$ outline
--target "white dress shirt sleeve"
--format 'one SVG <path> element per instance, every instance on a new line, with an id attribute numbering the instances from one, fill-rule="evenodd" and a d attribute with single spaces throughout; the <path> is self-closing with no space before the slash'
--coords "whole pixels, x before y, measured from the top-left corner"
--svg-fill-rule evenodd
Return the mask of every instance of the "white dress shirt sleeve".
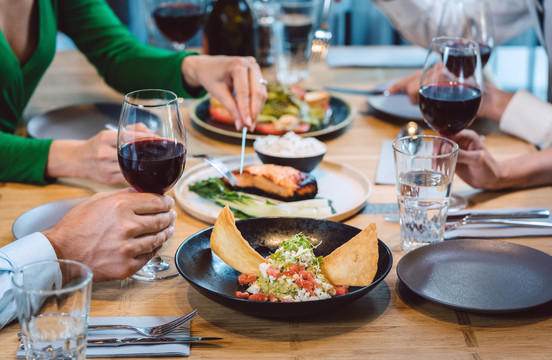
<path id="1" fill-rule="evenodd" d="M 386 15 L 396 29 L 407 40 L 413 44 L 428 48 L 432 38 L 436 36 L 445 0 L 373 0 L 374 4 Z M 491 11 L 491 20 L 493 24 L 495 47 L 533 27 L 538 25 L 532 15 L 529 6 L 535 6 L 530 0 L 488 0 Z"/>
<path id="2" fill-rule="evenodd" d="M 500 120 L 499 127 L 502 131 L 506 132 L 532 143 L 542 148 L 546 148 L 552 146 L 552 104 L 542 101 L 530 93 L 524 90 L 519 90 L 512 98 L 509 102 Z"/>
<path id="3" fill-rule="evenodd" d="M 17 240 L 1 248 L 0 249 L 0 329 L 17 317 L 16 306 L 14 298 L 14 292 L 11 281 L 11 275 L 15 269 L 27 264 L 37 261 L 53 259 L 57 259 L 54 249 L 46 237 L 41 232 L 37 232 Z"/>

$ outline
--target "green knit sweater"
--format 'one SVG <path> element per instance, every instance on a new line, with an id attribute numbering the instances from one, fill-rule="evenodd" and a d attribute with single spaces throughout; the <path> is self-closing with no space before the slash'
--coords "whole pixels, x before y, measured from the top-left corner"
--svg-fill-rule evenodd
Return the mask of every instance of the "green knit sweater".
<path id="1" fill-rule="evenodd" d="M 31 58 L 22 68 L 1 31 L 0 36 L 0 181 L 39 183 L 46 183 L 44 174 L 51 140 L 40 140 L 15 136 L 13 133 L 34 90 L 55 55 L 56 37 L 58 29 L 71 37 L 79 49 L 97 69 L 100 74 L 110 86 L 123 93 L 142 88 L 161 88 L 173 91 L 179 96 L 190 97 L 181 75 L 181 63 L 184 57 L 191 54 L 187 52 L 176 53 L 143 45 L 123 26 L 110 8 L 103 0 L 37 0 L 39 8 L 39 39 L 37 47 Z"/>

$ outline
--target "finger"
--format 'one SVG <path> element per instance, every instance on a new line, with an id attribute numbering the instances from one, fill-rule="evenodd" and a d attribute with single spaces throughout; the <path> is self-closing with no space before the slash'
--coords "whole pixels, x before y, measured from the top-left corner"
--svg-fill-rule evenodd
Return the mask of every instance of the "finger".
<path id="1" fill-rule="evenodd" d="M 250 111 L 252 122 L 250 128 L 253 132 L 257 118 L 261 111 L 263 107 L 267 97 L 267 88 L 266 84 L 261 82 L 262 78 L 263 79 L 261 70 L 259 66 L 254 59 L 248 59 L 251 63 L 251 67 L 249 73 L 250 84 L 251 94 L 250 107 Z"/>
<path id="2" fill-rule="evenodd" d="M 135 214 L 140 215 L 162 213 L 168 212 L 174 205 L 174 200 L 172 197 L 165 195 L 161 195 L 149 193 L 137 193 L 129 199 L 134 202 L 130 205 Z"/>
<path id="3" fill-rule="evenodd" d="M 240 117 L 241 123 L 235 126 L 240 131 L 242 126 L 250 127 L 252 124 L 252 120 L 250 110 L 250 96 L 251 92 L 250 83 L 250 60 L 246 59 L 240 59 L 240 63 L 236 66 L 235 66 L 232 74 L 233 84 L 233 89 L 236 96 L 236 100 Z"/>
<path id="4" fill-rule="evenodd" d="M 161 231 L 154 233 L 144 235 L 131 240 L 127 242 L 128 248 L 124 250 L 126 251 L 126 256 L 130 258 L 135 258 L 138 256 L 154 252 L 157 249 L 161 248 L 166 241 L 174 234 L 174 227 L 175 226 L 171 225 Z"/>
<path id="5" fill-rule="evenodd" d="M 222 105 L 223 105 L 233 118 L 235 123 L 236 129 L 241 130 L 241 126 L 242 122 L 236 101 L 233 95 L 227 87 L 222 88 L 217 88 L 213 89 L 213 96 L 220 101 Z"/>
<path id="6" fill-rule="evenodd" d="M 165 229 L 174 224 L 177 217 L 177 213 L 173 208 L 170 211 L 156 214 L 152 215 L 139 215 L 138 223 L 131 231 L 128 235 L 134 237 L 141 236 L 147 234 L 157 233 Z"/>

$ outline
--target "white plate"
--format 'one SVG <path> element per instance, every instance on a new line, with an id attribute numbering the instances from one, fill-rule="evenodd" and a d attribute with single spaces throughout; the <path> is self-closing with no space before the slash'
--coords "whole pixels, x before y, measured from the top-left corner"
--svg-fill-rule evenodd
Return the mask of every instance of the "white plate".
<path id="1" fill-rule="evenodd" d="M 423 118 L 418 105 L 413 105 L 405 94 L 396 94 L 398 95 L 386 96 L 381 95 L 377 96 L 367 96 L 369 106 L 380 113 L 407 120 L 423 122 Z M 395 81 L 378 85 L 375 89 L 380 90 L 384 90 Z"/>
<path id="2" fill-rule="evenodd" d="M 326 219 L 337 221 L 345 219 L 355 214 L 362 209 L 370 196 L 372 189 L 372 185 L 369 179 L 356 170 L 345 165 L 327 161 L 322 161 L 318 167 L 310 173 L 317 179 L 318 189 L 317 197 L 324 198 L 331 200 L 336 213 Z M 209 200 L 203 198 L 189 190 L 188 186 L 200 180 L 221 176 L 209 164 L 201 163 L 186 171 L 175 187 L 175 198 L 180 207 L 194 217 L 209 224 L 213 224 L 222 208 Z M 240 156 L 235 156 L 220 158 L 231 170 L 239 168 Z M 244 165 L 262 164 L 256 154 L 247 154 L 244 160 Z"/>

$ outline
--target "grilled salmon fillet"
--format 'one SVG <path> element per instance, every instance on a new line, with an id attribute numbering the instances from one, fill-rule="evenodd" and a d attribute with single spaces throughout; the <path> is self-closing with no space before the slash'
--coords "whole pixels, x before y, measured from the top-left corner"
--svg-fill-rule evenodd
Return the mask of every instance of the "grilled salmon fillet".
<path id="1" fill-rule="evenodd" d="M 245 166 L 241 175 L 238 170 L 232 171 L 238 181 L 237 185 L 232 187 L 234 190 L 238 190 L 285 201 L 293 201 L 298 200 L 311 199 L 316 196 L 318 189 L 316 180 L 312 175 L 300 171 L 292 167 L 269 164 Z"/>

